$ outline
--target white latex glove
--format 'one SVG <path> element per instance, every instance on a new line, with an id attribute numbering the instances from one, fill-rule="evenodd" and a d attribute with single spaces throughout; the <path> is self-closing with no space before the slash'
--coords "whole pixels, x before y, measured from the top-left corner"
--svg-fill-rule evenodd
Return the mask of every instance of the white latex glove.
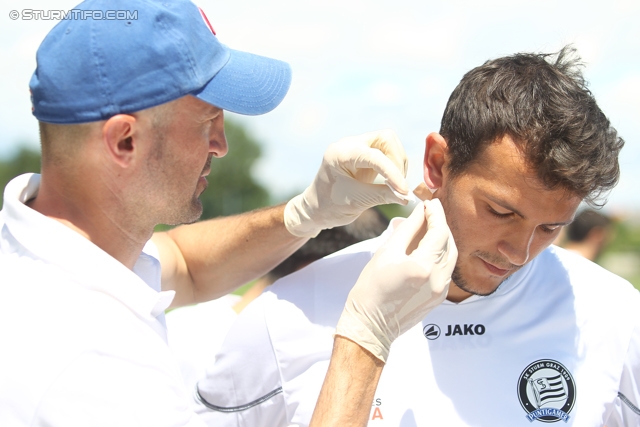
<path id="1" fill-rule="evenodd" d="M 405 205 L 407 201 L 395 194 L 390 188 L 403 195 L 410 193 L 405 179 L 408 161 L 403 148 L 396 134 L 389 129 L 345 138 L 330 145 L 325 153 L 321 166 L 312 184 L 301 194 L 289 201 L 285 208 L 284 218 L 285 224 L 291 234 L 302 237 L 315 237 L 321 230 L 351 223 L 365 210 L 379 204 L 398 203 Z M 372 183 L 379 173 L 384 178 L 387 185 Z"/>
<path id="2" fill-rule="evenodd" d="M 336 334 L 348 338 L 366 349 L 379 359 L 386 363 L 391 344 L 396 338 L 419 322 L 446 297 L 457 257 L 457 250 L 447 223 L 441 203 L 438 199 L 418 204 L 408 219 L 398 226 L 385 244 L 381 246 L 363 270 L 349 295 L 336 329 Z M 424 234 L 428 222 L 428 231 Z"/>

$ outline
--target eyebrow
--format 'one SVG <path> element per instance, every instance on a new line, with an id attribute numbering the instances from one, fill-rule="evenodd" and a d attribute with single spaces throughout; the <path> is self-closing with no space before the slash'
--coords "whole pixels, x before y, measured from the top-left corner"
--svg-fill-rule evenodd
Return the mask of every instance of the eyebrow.
<path id="1" fill-rule="evenodd" d="M 520 212 L 508 203 L 500 199 L 493 196 L 485 195 L 489 200 L 505 209 L 511 211 L 525 220 L 526 217 Z M 575 217 L 572 217 L 571 220 L 564 222 L 553 223 L 543 224 L 549 226 L 566 226 L 572 223 Z"/>
<path id="2" fill-rule="evenodd" d="M 210 107 L 210 111 L 213 112 L 223 111 L 223 109 L 214 105 L 211 105 Z"/>
<path id="3" fill-rule="evenodd" d="M 224 110 L 221 109 L 212 105 L 211 106 L 206 112 L 206 115 L 209 116 L 215 115 Z"/>

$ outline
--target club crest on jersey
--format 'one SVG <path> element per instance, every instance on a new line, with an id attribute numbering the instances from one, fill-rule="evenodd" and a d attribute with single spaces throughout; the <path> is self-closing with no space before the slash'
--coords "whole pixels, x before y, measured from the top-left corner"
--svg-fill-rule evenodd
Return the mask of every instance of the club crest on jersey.
<path id="1" fill-rule="evenodd" d="M 560 421 L 568 422 L 570 413 L 575 403 L 576 395 L 576 388 L 574 380 L 568 369 L 557 361 L 549 359 L 541 359 L 532 363 L 523 370 L 518 381 L 518 398 L 523 408 L 527 413 L 526 417 L 530 422 L 537 421 L 548 423 L 552 423 Z"/>

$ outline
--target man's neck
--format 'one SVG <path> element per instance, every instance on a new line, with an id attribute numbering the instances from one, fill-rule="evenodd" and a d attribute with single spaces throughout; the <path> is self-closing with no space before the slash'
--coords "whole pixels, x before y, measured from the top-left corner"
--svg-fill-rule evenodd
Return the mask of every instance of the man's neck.
<path id="1" fill-rule="evenodd" d="M 451 302 L 455 303 L 459 303 L 465 300 L 473 295 L 473 294 L 463 290 L 454 284 L 453 280 L 450 284 L 448 293 L 446 299 Z"/>
<path id="2" fill-rule="evenodd" d="M 149 230 L 141 231 L 134 228 L 135 223 L 126 220 L 126 215 L 122 215 L 123 210 L 119 208 L 117 204 L 107 203 L 99 198 L 100 191 L 83 191 L 87 186 L 71 186 L 48 182 L 43 175 L 38 195 L 25 204 L 43 215 L 61 223 L 89 240 L 128 268 L 133 269 L 145 243 L 150 238 L 153 231 L 152 225 Z"/>

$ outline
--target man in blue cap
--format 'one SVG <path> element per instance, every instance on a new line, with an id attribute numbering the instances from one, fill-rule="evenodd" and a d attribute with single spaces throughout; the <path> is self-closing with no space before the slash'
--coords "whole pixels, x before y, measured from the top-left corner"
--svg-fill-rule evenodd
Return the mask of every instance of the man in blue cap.
<path id="1" fill-rule="evenodd" d="M 167 308 L 213 299 L 270 270 L 321 230 L 352 222 L 363 210 L 380 203 L 404 203 L 408 189 L 404 179 L 407 157 L 392 131 L 376 132 L 342 140 L 328 148 L 314 183 L 287 204 L 241 215 L 183 226 L 152 236 L 154 225 L 195 223 L 203 210 L 198 198 L 205 189 L 212 158 L 225 156 L 228 148 L 223 129 L 223 110 L 252 115 L 265 113 L 276 107 L 288 91 L 291 69 L 283 62 L 233 50 L 219 43 L 203 12 L 189 1 L 122 1 L 88 0 L 75 9 L 105 13 L 74 14 L 59 23 L 47 36 L 37 52 L 37 68 L 30 83 L 33 111 L 41 127 L 42 173 L 22 175 L 7 184 L 0 220 L 0 318 L 3 347 L 0 369 L 0 425 L 95 426 L 168 426 L 201 425 L 183 388 L 179 370 L 167 345 L 163 313 Z M 360 309 L 344 316 L 350 332 L 337 339 L 332 380 L 354 379 L 345 392 L 325 400 L 324 407 L 339 425 L 344 417 L 360 420 L 368 414 L 369 403 L 355 409 L 347 397 L 369 399 L 372 389 L 361 371 L 378 376 L 383 364 L 371 352 L 388 352 L 391 341 L 422 318 L 445 294 L 457 253 L 438 202 L 419 206 L 381 254 L 373 260 L 359 285 L 367 290 L 350 304 Z M 415 251 L 411 250 L 427 225 L 431 229 Z M 378 173 L 386 179 L 387 185 L 371 184 Z M 136 10 L 136 15 L 109 14 L 114 10 Z"/>

